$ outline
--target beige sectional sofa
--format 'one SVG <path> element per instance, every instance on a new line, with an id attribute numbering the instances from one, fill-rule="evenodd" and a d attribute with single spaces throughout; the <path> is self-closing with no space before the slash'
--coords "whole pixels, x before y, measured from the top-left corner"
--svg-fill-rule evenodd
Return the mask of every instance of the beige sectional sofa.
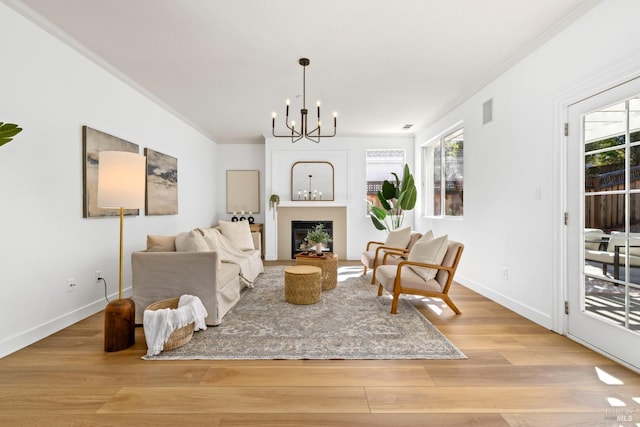
<path id="1" fill-rule="evenodd" d="M 144 310 L 150 303 L 187 294 L 199 297 L 208 313 L 206 325 L 220 325 L 225 314 L 239 301 L 242 289 L 252 285 L 251 281 L 263 271 L 260 246 L 260 236 L 251 233 L 247 224 L 221 222 L 220 226 L 214 228 L 224 236 L 222 243 L 210 238 L 215 232 L 211 229 L 196 229 L 173 236 L 147 236 L 147 250 L 132 252 L 132 283 L 133 297 L 136 307 L 136 324 L 142 324 Z"/>

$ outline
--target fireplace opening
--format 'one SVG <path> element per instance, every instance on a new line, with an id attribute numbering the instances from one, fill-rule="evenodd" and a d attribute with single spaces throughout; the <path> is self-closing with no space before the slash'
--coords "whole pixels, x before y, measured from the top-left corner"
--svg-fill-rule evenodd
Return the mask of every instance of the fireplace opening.
<path id="1" fill-rule="evenodd" d="M 309 230 L 313 229 L 316 225 L 321 224 L 323 225 L 325 230 L 333 237 L 333 221 L 291 221 L 291 245 L 292 251 L 291 256 L 293 260 L 296 254 L 306 251 L 311 250 L 306 239 L 307 234 Z M 333 242 L 329 242 L 324 244 L 323 252 L 333 252 Z"/>

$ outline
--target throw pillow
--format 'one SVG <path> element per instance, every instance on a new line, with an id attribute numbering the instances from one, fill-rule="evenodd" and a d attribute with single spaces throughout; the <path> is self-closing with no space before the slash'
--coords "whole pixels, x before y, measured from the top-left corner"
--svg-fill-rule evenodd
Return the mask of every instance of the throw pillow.
<path id="1" fill-rule="evenodd" d="M 216 237 L 213 235 L 217 232 L 212 228 L 206 229 L 198 229 L 199 233 L 205 242 L 205 243 L 210 251 L 218 251 L 218 245 Z"/>
<path id="2" fill-rule="evenodd" d="M 193 230 L 192 231 L 184 232 L 180 233 L 176 236 L 175 241 L 176 250 L 180 252 L 197 252 L 208 251 L 210 250 L 202 235 Z"/>
<path id="3" fill-rule="evenodd" d="M 216 269 L 218 272 L 221 268 L 222 258 L 222 254 L 219 250 L 217 240 L 214 235 L 215 232 L 213 228 L 205 229 L 198 228 L 192 232 L 194 235 L 194 239 L 202 249 L 198 251 L 211 251 L 218 252 L 218 255 L 216 265 Z"/>
<path id="4" fill-rule="evenodd" d="M 414 244 L 414 245 L 421 242 L 423 243 L 432 240 L 434 237 L 432 230 L 429 230 L 429 231 L 423 234 Z"/>
<path id="5" fill-rule="evenodd" d="M 235 246 L 241 250 L 251 250 L 255 249 L 254 246 L 250 228 L 248 221 L 239 221 L 235 222 L 219 220 L 220 230 L 223 236 L 230 240 Z"/>
<path id="6" fill-rule="evenodd" d="M 397 230 L 390 231 L 385 242 L 385 246 L 397 248 L 406 248 L 410 241 L 411 237 L 411 227 L 405 227 Z"/>
<path id="7" fill-rule="evenodd" d="M 147 252 L 171 252 L 176 251 L 175 240 L 175 236 L 147 235 Z"/>
<path id="8" fill-rule="evenodd" d="M 408 256 L 408 260 L 436 265 L 441 265 L 448 248 L 448 236 L 446 235 L 429 240 L 419 241 L 414 245 Z M 426 281 L 434 278 L 439 270 L 433 268 L 429 268 L 414 266 L 409 266 L 413 270 Z"/>

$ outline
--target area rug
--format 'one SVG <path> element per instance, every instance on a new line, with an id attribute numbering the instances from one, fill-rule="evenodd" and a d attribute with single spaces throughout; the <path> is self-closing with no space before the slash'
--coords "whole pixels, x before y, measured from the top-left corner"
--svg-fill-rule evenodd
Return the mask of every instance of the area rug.
<path id="1" fill-rule="evenodd" d="M 142 357 L 146 360 L 187 360 L 192 359 L 213 360 L 284 359 L 462 359 L 467 357 L 441 333 L 411 304 L 401 298 L 396 315 L 390 314 L 391 297 L 387 294 L 377 297 L 377 289 L 360 275 L 362 268 L 340 267 L 338 287 L 323 292 L 321 302 L 309 305 L 296 305 L 285 302 L 283 266 L 269 266 L 256 282 L 254 288 L 246 290 L 236 307 L 226 314 L 221 325 L 202 331 L 195 332 L 191 341 L 179 348 L 162 352 L 154 357 Z"/>

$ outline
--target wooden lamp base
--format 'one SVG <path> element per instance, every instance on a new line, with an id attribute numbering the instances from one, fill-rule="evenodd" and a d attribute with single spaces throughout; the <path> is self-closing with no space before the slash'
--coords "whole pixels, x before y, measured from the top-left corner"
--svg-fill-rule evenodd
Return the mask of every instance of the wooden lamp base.
<path id="1" fill-rule="evenodd" d="M 104 351 L 109 352 L 119 351 L 130 347 L 135 344 L 135 305 L 133 300 L 129 298 L 110 301 L 105 310 Z"/>

